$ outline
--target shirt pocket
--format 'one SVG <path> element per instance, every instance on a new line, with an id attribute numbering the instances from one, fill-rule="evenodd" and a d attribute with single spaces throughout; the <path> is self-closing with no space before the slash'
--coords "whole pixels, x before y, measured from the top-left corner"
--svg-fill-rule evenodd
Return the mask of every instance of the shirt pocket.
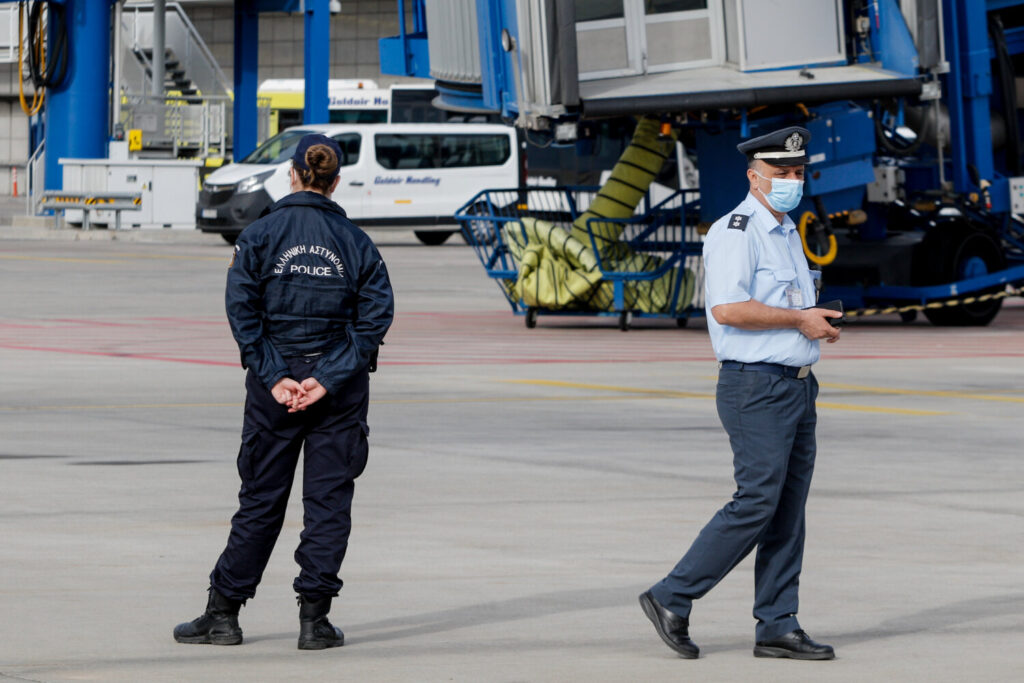
<path id="1" fill-rule="evenodd" d="M 780 269 L 772 271 L 777 282 L 784 284 L 788 284 L 797 280 L 797 274 L 795 270 L 791 269 Z"/>
<path id="2" fill-rule="evenodd" d="M 787 290 L 791 287 L 800 287 L 796 270 L 789 268 L 772 270 L 774 282 L 772 294 L 769 301 L 765 302 L 769 305 L 785 308 L 791 307 L 787 294 Z"/>

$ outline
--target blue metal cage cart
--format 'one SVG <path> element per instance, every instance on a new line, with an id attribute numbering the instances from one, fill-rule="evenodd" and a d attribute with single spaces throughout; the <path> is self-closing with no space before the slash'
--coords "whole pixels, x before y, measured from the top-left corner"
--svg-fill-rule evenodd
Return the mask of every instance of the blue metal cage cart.
<path id="1" fill-rule="evenodd" d="M 582 232 L 577 228 L 575 234 L 592 254 L 593 266 L 584 276 L 600 282 L 585 298 L 567 301 L 556 307 L 527 302 L 521 294 L 521 245 L 536 237 L 539 224 L 563 237 L 573 232 L 574 224 L 587 209 L 600 188 L 572 186 L 568 187 L 487 190 L 479 193 L 455 213 L 466 241 L 472 246 L 488 276 L 497 282 L 515 314 L 525 316 L 527 328 L 534 328 L 540 315 L 584 315 L 617 317 L 620 329 L 628 331 L 634 318 L 673 318 L 681 328 L 691 317 L 703 315 L 703 268 L 701 258 L 702 236 L 697 226 L 697 190 L 679 190 L 653 206 L 645 199 L 631 217 L 619 219 L 589 217 Z"/>

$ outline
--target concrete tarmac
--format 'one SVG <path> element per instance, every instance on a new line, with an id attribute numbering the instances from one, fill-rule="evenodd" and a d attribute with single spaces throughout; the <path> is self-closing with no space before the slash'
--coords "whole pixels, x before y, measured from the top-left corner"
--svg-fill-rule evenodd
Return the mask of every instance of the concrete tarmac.
<path id="1" fill-rule="evenodd" d="M 466 246 L 420 247 L 409 232 L 376 232 L 397 290 L 398 317 L 372 381 L 370 464 L 357 484 L 351 545 L 341 573 L 346 584 L 330 616 L 347 633 L 346 647 L 321 653 L 297 651 L 297 610 L 291 584 L 302 514 L 298 483 L 282 535 L 257 596 L 240 613 L 246 643 L 238 647 L 178 645 L 170 630 L 203 612 L 208 574 L 224 544 L 235 504 L 244 378 L 223 312 L 223 288 L 230 247 L 198 235 L 161 244 L 119 241 L 0 240 L 0 549 L 0 680 L 205 681 L 337 680 L 342 681 L 1008 681 L 1024 679 L 1024 459 L 1021 448 L 1024 395 L 1024 306 L 1011 299 L 992 326 L 978 330 L 943 329 L 884 318 L 849 325 L 819 363 L 819 454 L 810 500 L 799 620 L 813 637 L 837 647 L 832 663 L 754 659 L 753 558 L 748 558 L 693 609 L 691 633 L 703 652 L 699 661 L 682 660 L 662 644 L 637 604 L 637 595 L 668 572 L 707 520 L 732 495 L 731 454 L 713 402 L 715 366 L 702 322 L 681 330 L 669 321 L 642 321 L 624 335 L 610 318 L 542 318 L 536 330 L 526 330 Z"/>

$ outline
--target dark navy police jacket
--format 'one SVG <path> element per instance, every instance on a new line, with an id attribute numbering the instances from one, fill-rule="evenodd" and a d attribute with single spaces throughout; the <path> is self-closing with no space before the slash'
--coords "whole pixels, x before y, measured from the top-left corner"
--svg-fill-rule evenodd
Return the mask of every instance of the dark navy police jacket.
<path id="1" fill-rule="evenodd" d="M 251 369 L 268 389 L 291 372 L 284 358 L 321 354 L 312 374 L 330 394 L 335 394 L 353 375 L 367 367 L 371 353 L 377 349 L 392 322 L 394 310 L 393 293 L 384 262 L 370 238 L 346 218 L 344 210 L 332 200 L 320 194 L 306 191 L 286 195 L 240 234 L 227 278 L 226 308 L 231 330 L 240 348 L 242 367 Z"/>

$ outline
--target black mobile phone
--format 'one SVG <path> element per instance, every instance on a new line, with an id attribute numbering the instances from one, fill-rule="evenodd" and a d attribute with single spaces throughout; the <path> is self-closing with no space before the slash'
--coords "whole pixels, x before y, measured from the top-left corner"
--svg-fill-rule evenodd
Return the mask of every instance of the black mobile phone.
<path id="1" fill-rule="evenodd" d="M 821 308 L 829 310 L 837 311 L 843 315 L 844 311 L 842 300 L 837 299 L 819 303 L 811 308 Z M 843 316 L 828 319 L 831 325 L 836 328 L 841 327 L 845 319 Z"/>

